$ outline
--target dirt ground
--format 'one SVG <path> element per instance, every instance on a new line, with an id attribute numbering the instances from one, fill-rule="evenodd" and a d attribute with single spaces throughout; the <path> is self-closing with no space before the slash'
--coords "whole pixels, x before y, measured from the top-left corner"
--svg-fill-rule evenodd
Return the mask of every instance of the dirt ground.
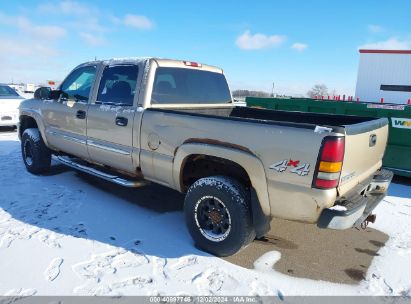
<path id="1" fill-rule="evenodd" d="M 246 268 L 253 268 L 254 261 L 267 252 L 274 250 L 279 251 L 283 257 L 275 264 L 274 269 L 280 272 L 291 276 L 349 284 L 355 284 L 364 278 L 373 258 L 378 255 L 378 251 L 388 239 L 387 235 L 370 227 L 364 230 L 351 229 L 340 231 L 325 229 L 318 229 L 315 225 L 305 224 L 276 219 L 271 224 L 271 229 L 264 240 L 256 240 L 237 254 L 223 259 L 230 262 Z"/>

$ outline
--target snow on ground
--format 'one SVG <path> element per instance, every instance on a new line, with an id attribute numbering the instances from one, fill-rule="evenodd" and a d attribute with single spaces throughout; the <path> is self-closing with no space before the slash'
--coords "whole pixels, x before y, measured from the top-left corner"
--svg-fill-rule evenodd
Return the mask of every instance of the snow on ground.
<path id="1" fill-rule="evenodd" d="M 389 195 L 376 211 L 379 220 L 373 227 L 390 235 L 390 239 L 375 258 L 364 281 L 357 285 L 345 285 L 290 277 L 274 271 L 272 266 L 281 258 L 280 252 L 273 251 L 266 253 L 256 261 L 254 270 L 245 269 L 209 255 L 194 248 L 185 227 L 183 214 L 179 211 L 161 212 L 151 205 L 157 202 L 167 205 L 167 201 L 173 192 L 166 190 L 164 197 L 150 198 L 157 190 L 141 195 L 141 189 L 122 189 L 113 194 L 107 190 L 107 185 L 55 164 L 52 172 L 46 176 L 35 176 L 26 172 L 21 157 L 17 134 L 0 132 L 0 295 L 209 295 L 275 295 L 281 297 L 289 295 L 411 295 L 411 190 L 410 186 L 395 184 L 391 186 Z M 139 203 L 133 203 L 123 193 L 138 196 Z"/>

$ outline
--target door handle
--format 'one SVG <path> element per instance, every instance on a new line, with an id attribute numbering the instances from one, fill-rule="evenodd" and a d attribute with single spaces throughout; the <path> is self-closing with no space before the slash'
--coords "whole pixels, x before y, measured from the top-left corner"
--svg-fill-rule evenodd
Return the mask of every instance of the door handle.
<path id="1" fill-rule="evenodd" d="M 116 125 L 124 127 L 125 125 L 126 127 L 128 123 L 128 119 L 124 117 L 116 117 L 115 122 Z"/>
<path id="2" fill-rule="evenodd" d="M 79 119 L 85 119 L 86 117 L 86 112 L 82 110 L 78 110 L 76 114 L 76 117 Z"/>

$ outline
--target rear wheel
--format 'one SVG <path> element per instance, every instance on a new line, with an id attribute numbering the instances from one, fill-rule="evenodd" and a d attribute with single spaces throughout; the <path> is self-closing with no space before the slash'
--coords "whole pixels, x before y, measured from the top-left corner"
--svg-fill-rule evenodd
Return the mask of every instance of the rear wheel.
<path id="1" fill-rule="evenodd" d="M 254 239 L 255 233 L 253 228 L 248 194 L 240 183 L 230 178 L 221 176 L 213 176 L 200 179 L 193 184 L 188 190 L 185 201 L 185 212 L 186 222 L 190 233 L 195 242 L 196 246 L 206 251 L 218 256 L 227 256 L 235 253 Z"/>
<path id="2" fill-rule="evenodd" d="M 38 129 L 34 128 L 29 128 L 23 131 L 21 142 L 22 157 L 25 164 L 26 168 L 30 173 L 35 174 L 40 174 L 45 172 L 49 170 L 51 165 L 51 152 L 46 146 L 40 134 Z"/>

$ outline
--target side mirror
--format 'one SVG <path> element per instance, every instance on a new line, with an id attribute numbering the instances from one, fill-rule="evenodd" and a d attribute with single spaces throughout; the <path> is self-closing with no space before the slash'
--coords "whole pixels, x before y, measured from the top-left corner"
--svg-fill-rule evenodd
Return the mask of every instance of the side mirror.
<path id="1" fill-rule="evenodd" d="M 55 100 L 59 100 L 60 96 L 61 96 L 62 92 L 61 90 L 51 90 L 49 93 L 49 99 Z"/>
<path id="2" fill-rule="evenodd" d="M 51 98 L 49 97 L 51 90 L 51 88 L 49 87 L 41 87 L 37 89 L 36 90 L 34 93 L 34 98 L 36 99 L 40 99 L 42 100 Z"/>

